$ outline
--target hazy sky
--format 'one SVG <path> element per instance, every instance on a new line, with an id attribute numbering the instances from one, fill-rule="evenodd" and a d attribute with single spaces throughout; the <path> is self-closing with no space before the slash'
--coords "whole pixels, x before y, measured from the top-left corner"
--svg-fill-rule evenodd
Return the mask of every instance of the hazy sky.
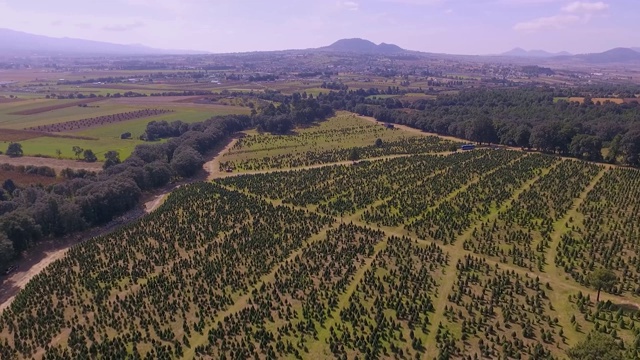
<path id="1" fill-rule="evenodd" d="M 340 38 L 360 37 L 379 42 L 395 43 L 407 49 L 460 54 L 486 54 L 502 52 L 517 46 L 528 49 L 563 50 L 578 53 L 601 51 L 620 46 L 640 46 L 640 0 L 572 1 L 568 0 L 195 0 L 0 0 L 0 27 L 58 37 L 73 37 L 127 44 L 138 43 L 161 48 L 205 50 L 213 52 L 229 52 L 317 47 L 327 45 Z"/>

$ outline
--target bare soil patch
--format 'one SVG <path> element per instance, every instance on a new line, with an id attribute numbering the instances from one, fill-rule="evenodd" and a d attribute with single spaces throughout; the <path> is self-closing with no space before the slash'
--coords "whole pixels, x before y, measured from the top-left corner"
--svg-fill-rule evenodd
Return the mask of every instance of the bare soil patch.
<path id="1" fill-rule="evenodd" d="M 45 132 L 24 130 L 8 129 L 0 129 L 0 141 L 11 141 L 9 142 L 22 141 L 42 137 L 64 138 L 86 140 L 98 140 L 95 138 L 83 136 L 78 136 L 63 134 L 54 134 Z"/>
<path id="2" fill-rule="evenodd" d="M 9 171 L 0 169 L 0 183 L 2 183 L 8 179 L 10 179 L 19 187 L 27 187 L 31 185 L 39 185 L 46 186 L 55 184 L 59 183 L 63 181 L 63 179 L 58 177 L 51 177 L 43 176 L 35 174 L 27 174 L 22 172 L 16 171 Z"/>
<path id="3" fill-rule="evenodd" d="M 249 107 L 232 106 L 217 104 L 206 104 L 189 102 L 190 100 L 186 102 L 181 102 L 186 98 L 195 98 L 193 97 L 135 97 L 133 98 L 121 98 L 109 100 L 111 104 L 127 105 L 132 106 L 161 106 L 164 108 L 193 109 L 234 112 L 241 113 L 251 113 Z M 182 98 L 182 100 L 176 100 L 176 98 Z"/>
<path id="4" fill-rule="evenodd" d="M 64 103 L 64 104 L 53 105 L 31 109 L 11 113 L 8 115 L 31 115 L 38 114 L 50 111 L 62 109 L 66 108 L 95 102 L 104 100 L 104 98 L 90 98 L 88 99 L 84 99 L 73 102 Z"/>
<path id="5" fill-rule="evenodd" d="M 13 165 L 21 165 L 25 166 L 29 165 L 38 166 L 47 166 L 59 171 L 68 168 L 76 170 L 83 169 L 91 171 L 102 171 L 102 163 L 99 162 L 91 163 L 73 160 L 25 156 L 19 157 L 9 157 L 5 155 L 0 155 L 0 163 L 7 163 Z"/>
<path id="6" fill-rule="evenodd" d="M 22 101 L 25 99 L 17 98 L 7 98 L 9 97 L 0 96 L 0 104 L 7 103 L 9 103 Z"/>
<path id="7" fill-rule="evenodd" d="M 5 309 L 10 306 L 13 300 L 19 291 L 23 289 L 30 280 L 42 271 L 50 264 L 59 259 L 63 258 L 68 250 L 74 245 L 92 238 L 98 236 L 106 234 L 122 226 L 140 218 L 145 214 L 146 214 L 140 206 L 105 225 L 87 230 L 81 233 L 72 234 L 58 239 L 51 239 L 37 243 L 34 247 L 24 254 L 24 256 L 18 263 L 18 270 L 6 277 L 0 279 L 0 313 Z"/>

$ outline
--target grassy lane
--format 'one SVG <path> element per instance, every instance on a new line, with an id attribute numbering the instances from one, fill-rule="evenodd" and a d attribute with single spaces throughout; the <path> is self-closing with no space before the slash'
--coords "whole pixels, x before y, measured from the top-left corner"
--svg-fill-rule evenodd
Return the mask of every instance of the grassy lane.
<path id="1" fill-rule="evenodd" d="M 568 278 L 561 270 L 556 268 L 554 260 L 558 242 L 562 234 L 568 230 L 569 219 L 578 224 L 582 218 L 576 210 L 604 175 L 608 168 L 603 168 L 575 200 L 571 208 L 562 219 L 555 223 L 556 230 L 552 236 L 553 241 L 546 255 L 547 265 L 545 272 L 531 271 L 515 265 L 502 263 L 494 259 L 484 257 L 491 266 L 533 278 L 538 277 L 542 283 L 549 283 L 552 290 L 549 294 L 551 302 L 555 307 L 560 325 L 564 330 L 564 339 L 560 340 L 563 349 L 573 345 L 584 336 L 583 330 L 578 331 L 571 325 L 570 316 L 575 312 L 568 300 L 569 294 L 574 294 L 580 291 L 587 294 L 594 292 Z M 445 324 L 444 309 L 448 302 L 447 297 L 457 277 L 455 266 L 458 260 L 468 255 L 482 256 L 463 249 L 464 240 L 470 237 L 477 224 L 495 219 L 499 213 L 509 208 L 516 199 L 542 177 L 547 175 L 552 169 L 561 163 L 557 162 L 543 170 L 541 174 L 529 180 L 512 193 L 509 199 L 489 214 L 479 219 L 451 244 L 444 245 L 440 241 L 420 240 L 410 236 L 406 231 L 399 227 L 376 226 L 375 224 L 367 224 L 360 219 L 362 211 L 385 200 L 378 201 L 364 209 L 344 218 L 336 217 L 337 222 L 343 221 L 384 231 L 387 236 L 409 236 L 413 240 L 426 244 L 437 244 L 448 254 L 448 267 L 442 270 L 441 284 L 434 294 L 434 303 L 435 311 L 431 320 L 433 330 L 438 323 Z M 348 303 L 357 286 L 377 255 L 387 245 L 386 240 L 376 245 L 374 256 L 368 259 L 363 267 L 359 269 L 345 292 L 340 298 L 338 307 L 332 314 L 325 327 L 319 334 L 319 339 L 310 350 L 318 358 L 332 357 L 327 344 L 329 334 L 327 329 L 339 322 L 339 313 Z M 509 164 L 505 164 L 470 181 L 441 199 L 434 207 L 451 199 L 496 170 Z M 609 300 L 615 303 L 631 304 L 640 307 L 633 298 L 602 293 L 601 297 L 603 301 Z M 428 334 L 427 350 L 423 358 L 428 359 L 437 356 L 438 350 L 435 345 L 435 330 Z M 249 292 L 238 299 L 234 305 L 217 317 L 216 322 L 245 306 Z M 263 282 L 272 279 L 279 266 L 273 272 L 263 278 Z M 280 204 L 298 209 L 310 209 L 302 207 L 298 207 L 271 200 L 275 204 Z M 434 174 L 429 178 L 437 176 L 439 172 Z M 303 250 L 301 249 L 292 256 Z"/>
<path id="2" fill-rule="evenodd" d="M 561 238 L 569 229 L 567 226 L 576 223 L 578 219 L 582 222 L 582 216 L 577 210 L 584 201 L 589 193 L 593 190 L 596 185 L 609 169 L 603 168 L 591 181 L 587 187 L 583 191 L 578 198 L 575 199 L 570 210 L 565 215 L 561 220 L 557 221 L 554 225 L 555 230 L 551 237 L 552 241 L 546 255 L 546 272 L 552 276 L 560 278 L 565 276 L 564 271 L 556 267 L 555 260 L 557 253 L 557 248 Z"/>
<path id="3" fill-rule="evenodd" d="M 265 283 L 273 281 L 277 272 L 283 264 L 293 260 L 298 256 L 302 255 L 303 250 L 317 241 L 325 239 L 329 230 L 334 228 L 338 225 L 336 224 L 326 228 L 322 231 L 309 239 L 298 249 L 290 254 L 288 258 L 277 264 L 269 273 L 265 275 L 252 287 L 242 294 L 235 300 L 234 304 L 230 306 L 225 310 L 217 314 L 211 323 L 212 327 L 205 327 L 202 334 L 195 332 L 193 336 L 190 340 L 191 347 L 185 349 L 183 359 L 193 359 L 195 355 L 195 350 L 198 346 L 206 344 L 208 339 L 209 330 L 219 322 L 223 322 L 226 317 L 240 311 L 247 306 L 253 290 L 258 289 Z"/>
<path id="4" fill-rule="evenodd" d="M 364 265 L 360 267 L 344 293 L 340 297 L 337 308 L 330 314 L 325 326 L 318 332 L 318 339 L 309 350 L 309 355 L 313 358 L 330 358 L 333 356 L 328 346 L 328 342 L 330 335 L 329 329 L 334 326 L 337 321 L 340 321 L 340 313 L 348 304 L 350 298 L 355 291 L 357 286 L 361 281 L 365 273 L 370 267 L 374 260 L 378 255 L 387 245 L 387 239 L 386 237 L 374 247 L 374 252 L 372 256 L 366 260 Z"/>
<path id="5" fill-rule="evenodd" d="M 435 309 L 434 315 L 432 321 L 432 326 L 436 326 L 447 321 L 444 316 L 445 308 L 449 303 L 448 296 L 457 277 L 456 266 L 459 260 L 470 253 L 464 249 L 464 240 L 470 238 L 476 225 L 488 220 L 492 220 L 496 218 L 500 212 L 508 208 L 514 200 L 518 198 L 520 194 L 528 189 L 542 176 L 546 175 L 554 166 L 544 169 L 542 174 L 533 178 L 526 182 L 517 190 L 512 194 L 509 200 L 505 201 L 499 209 L 496 209 L 486 216 L 479 219 L 462 234 L 456 240 L 453 244 L 444 245 L 439 242 L 435 242 L 449 253 L 450 257 L 447 268 L 443 270 L 444 274 L 437 292 L 434 305 Z M 436 342 L 436 330 L 429 333 L 427 344 L 427 350 L 424 355 L 423 359 L 429 359 L 437 357 L 439 349 L 435 346 Z"/>

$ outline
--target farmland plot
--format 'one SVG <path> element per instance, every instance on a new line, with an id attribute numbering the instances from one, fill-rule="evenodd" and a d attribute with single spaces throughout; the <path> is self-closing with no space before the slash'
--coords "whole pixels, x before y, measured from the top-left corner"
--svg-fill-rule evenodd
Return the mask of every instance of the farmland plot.
<path id="1" fill-rule="evenodd" d="M 336 117 L 307 128 L 297 129 L 294 134 L 280 135 L 262 134 L 251 132 L 243 138 L 226 154 L 220 165 L 221 169 L 232 168 L 238 171 L 251 171 L 278 168 L 291 168 L 335 162 L 346 161 L 354 148 L 362 159 L 397 154 L 411 154 L 444 152 L 450 150 L 453 143 L 434 137 L 416 136 L 400 130 L 387 129 L 381 125 L 372 124 L 346 112 L 340 112 Z M 375 144 L 377 139 L 381 140 L 380 147 Z"/>
<path id="2" fill-rule="evenodd" d="M 636 247 L 638 226 L 636 217 L 640 200 L 640 172 L 515 151 L 478 150 L 446 155 L 417 155 L 346 165 L 235 176 L 179 188 L 156 212 L 114 233 L 77 246 L 34 279 L 0 318 L 0 356 L 4 359 L 42 358 L 67 359 L 84 357 L 145 358 L 190 358 L 447 359 L 559 359 L 590 331 L 600 331 L 626 344 L 625 351 L 634 359 L 640 350 Z M 612 288 L 603 290 L 599 304 L 584 277 L 600 266 L 614 269 L 620 281 Z"/>

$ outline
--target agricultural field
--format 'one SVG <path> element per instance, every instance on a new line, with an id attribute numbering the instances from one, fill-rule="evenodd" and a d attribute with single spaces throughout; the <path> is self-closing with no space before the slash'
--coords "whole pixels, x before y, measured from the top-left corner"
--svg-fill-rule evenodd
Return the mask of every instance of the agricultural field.
<path id="1" fill-rule="evenodd" d="M 220 171 L 229 168 L 239 172 L 264 170 L 278 168 L 294 168 L 349 160 L 349 156 L 355 148 L 359 158 L 363 159 L 394 155 L 444 152 L 449 151 L 454 143 L 434 137 L 428 137 L 397 130 L 385 128 L 382 124 L 373 124 L 347 112 L 339 112 L 335 117 L 307 127 L 295 129 L 290 135 L 275 135 L 248 130 L 223 157 L 220 164 Z M 381 140 L 380 144 L 376 145 L 377 138 Z"/>
<path id="2" fill-rule="evenodd" d="M 635 250 L 638 228 L 634 216 L 638 209 L 640 172 L 519 151 L 485 149 L 459 153 L 415 155 L 364 162 L 358 165 L 340 165 L 237 176 L 180 187 L 154 213 L 109 235 L 84 242 L 32 280 L 0 318 L 0 351 L 3 359 L 41 358 L 64 359 L 95 356 L 154 358 L 259 358 L 552 359 L 565 358 L 565 351 L 593 331 L 605 332 L 627 345 L 625 352 L 636 359 L 640 323 Z M 599 296 L 584 280 L 599 266 L 613 267 L 620 281 Z"/>
<path id="3" fill-rule="evenodd" d="M 603 104 L 606 102 L 611 102 L 617 104 L 623 104 L 625 101 L 625 99 L 617 98 L 591 98 L 592 102 L 595 103 L 601 102 L 599 103 Z M 577 102 L 581 104 L 585 101 L 583 97 L 556 97 L 558 98 L 554 98 L 554 102 L 556 102 L 560 100 L 562 100 L 570 102 Z"/>
<path id="4" fill-rule="evenodd" d="M 153 98 L 123 98 L 117 99 L 99 98 L 79 100 L 40 99 L 27 99 L 23 101 L 0 103 L 0 146 L 6 148 L 11 141 L 20 141 L 25 155 L 37 156 L 60 157 L 64 159 L 76 159 L 71 147 L 76 146 L 94 151 L 101 162 L 103 153 L 112 150 L 118 151 L 122 159 L 128 157 L 137 145 L 143 143 L 139 138 L 150 121 L 168 121 L 179 120 L 189 123 L 205 120 L 213 116 L 233 114 L 247 114 L 251 111 L 248 107 L 196 104 L 179 102 L 185 97 L 155 97 Z M 121 139 L 120 135 L 126 132 L 132 133 L 132 139 Z M 56 154 L 59 149 L 61 154 Z"/>
<path id="5" fill-rule="evenodd" d="M 54 176 L 43 176 L 36 173 L 28 173 L 23 171 L 9 170 L 0 167 L 0 184 L 4 184 L 5 181 L 10 179 L 17 187 L 22 188 L 27 187 L 31 185 L 42 186 L 46 186 L 55 184 L 60 183 L 64 179 Z"/>

